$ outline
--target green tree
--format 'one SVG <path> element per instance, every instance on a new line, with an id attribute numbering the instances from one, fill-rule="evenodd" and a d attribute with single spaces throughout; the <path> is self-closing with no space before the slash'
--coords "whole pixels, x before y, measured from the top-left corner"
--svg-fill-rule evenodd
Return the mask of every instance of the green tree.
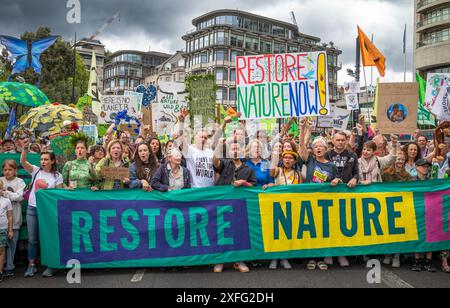
<path id="1" fill-rule="evenodd" d="M 78 98 L 84 94 L 87 90 L 89 78 L 89 72 L 85 66 L 81 57 L 77 53 L 76 58 L 76 69 L 75 98 L 72 102 L 73 67 L 74 57 L 73 48 L 69 42 L 65 42 L 61 37 L 56 42 L 42 54 L 40 61 L 42 65 L 42 72 L 40 89 L 46 94 L 51 102 L 59 102 L 65 104 L 76 104 Z M 51 32 L 50 28 L 44 27 L 40 27 L 35 33 L 31 32 L 26 32 L 21 35 L 21 39 L 27 41 L 32 41 L 42 39 L 50 36 Z M 9 75 L 12 67 L 7 58 L 7 54 L 4 49 L 0 57 L 0 65 L 4 66 L 0 75 L 0 80 L 4 80 L 5 75 Z M 39 75 L 35 73 L 33 69 L 29 69 L 19 75 L 28 83 L 37 85 L 39 81 Z M 14 81 L 16 76 L 12 76 Z"/>

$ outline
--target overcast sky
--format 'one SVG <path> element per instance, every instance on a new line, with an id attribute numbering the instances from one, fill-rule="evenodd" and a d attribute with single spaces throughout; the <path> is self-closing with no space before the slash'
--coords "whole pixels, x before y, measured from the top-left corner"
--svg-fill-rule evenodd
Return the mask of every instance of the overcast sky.
<path id="1" fill-rule="evenodd" d="M 67 40 L 72 40 L 75 31 L 79 37 L 89 37 L 119 10 L 122 17 L 97 37 L 111 51 L 123 49 L 150 50 L 171 53 L 186 48 L 181 36 L 193 28 L 192 19 L 213 10 L 228 8 L 242 10 L 291 23 L 290 11 L 294 11 L 301 32 L 319 37 L 326 43 L 333 41 L 337 47 L 343 51 L 340 60 L 343 64 L 343 68 L 339 75 L 339 84 L 352 79 L 346 75 L 346 68 L 354 69 L 355 55 L 355 39 L 357 35 L 357 25 L 360 25 L 369 37 L 373 34 L 376 46 L 384 53 L 387 59 L 387 73 L 383 81 L 402 82 L 403 78 L 404 57 L 402 51 L 402 44 L 404 25 L 408 24 L 407 41 L 407 81 L 412 81 L 414 2 L 410 0 L 226 0 L 226 6 L 215 0 L 126 0 L 81 0 L 81 24 L 69 24 L 66 19 L 68 8 L 66 8 L 67 0 L 0 0 L 0 34 L 17 36 L 26 31 L 34 31 L 40 26 L 49 26 L 55 34 L 61 35 Z M 370 84 L 370 67 L 365 70 Z M 374 69 L 374 81 L 378 76 L 376 69 Z"/>

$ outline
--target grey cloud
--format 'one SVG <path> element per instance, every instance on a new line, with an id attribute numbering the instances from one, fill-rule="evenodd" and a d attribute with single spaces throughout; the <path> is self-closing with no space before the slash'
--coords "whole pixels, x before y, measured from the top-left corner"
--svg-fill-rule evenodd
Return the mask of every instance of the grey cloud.
<path id="1" fill-rule="evenodd" d="M 123 1 L 119 0 L 81 0 L 82 8 L 82 23 L 75 25 L 68 24 L 66 20 L 67 9 L 65 0 L 0 0 L 0 33 L 17 36 L 26 31 L 34 31 L 40 26 L 49 26 L 55 34 L 59 34 L 69 41 L 73 36 L 75 31 L 79 37 L 86 37 L 92 34 L 110 17 L 118 10 L 121 14 L 121 21 L 114 24 L 98 37 L 102 40 L 112 38 L 120 38 L 125 41 L 132 33 L 144 31 L 145 35 L 142 39 L 158 42 L 164 40 L 168 40 L 170 50 L 164 50 L 172 52 L 185 47 L 181 36 L 193 28 L 192 19 L 207 12 L 225 7 L 249 11 L 259 10 L 266 13 L 262 14 L 271 17 L 270 7 L 280 2 L 273 0 L 228 0 L 225 5 L 212 0 L 197 1 L 165 0 L 154 1 L 138 0 Z M 317 23 L 311 19 L 301 20 L 301 32 L 321 37 L 324 42 L 334 41 L 343 51 L 340 61 L 346 64 L 354 63 L 355 51 L 354 41 L 347 37 L 356 37 L 356 29 L 350 20 L 339 20 L 339 16 L 322 16 L 323 22 Z M 375 33 L 377 45 L 386 55 L 391 68 L 397 71 L 403 71 L 403 59 L 401 41 L 402 29 L 398 37 L 385 33 Z M 412 0 L 359 0 L 369 2 L 389 2 L 399 10 L 409 9 L 412 14 Z M 287 4 L 284 20 L 289 21 L 290 4 Z M 411 47 L 412 31 L 410 27 L 408 38 Z M 301 3 L 305 6 L 315 0 L 306 0 Z M 403 28 L 404 21 L 399 21 L 399 27 Z M 333 5 L 339 1 L 330 0 Z M 335 17 L 339 22 L 333 21 Z"/>

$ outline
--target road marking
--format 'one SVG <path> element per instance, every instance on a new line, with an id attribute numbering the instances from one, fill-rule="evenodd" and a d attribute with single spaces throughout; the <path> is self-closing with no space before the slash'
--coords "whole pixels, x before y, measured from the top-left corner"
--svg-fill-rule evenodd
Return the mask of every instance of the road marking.
<path id="1" fill-rule="evenodd" d="M 414 287 L 405 281 L 403 280 L 392 272 L 384 268 L 383 267 L 382 274 L 382 282 L 388 286 L 390 288 L 414 288 Z"/>
<path id="2" fill-rule="evenodd" d="M 141 282 L 143 278 L 145 273 L 145 268 L 144 270 L 140 270 L 136 271 L 135 275 L 132 277 L 131 282 L 135 283 L 140 282 Z"/>

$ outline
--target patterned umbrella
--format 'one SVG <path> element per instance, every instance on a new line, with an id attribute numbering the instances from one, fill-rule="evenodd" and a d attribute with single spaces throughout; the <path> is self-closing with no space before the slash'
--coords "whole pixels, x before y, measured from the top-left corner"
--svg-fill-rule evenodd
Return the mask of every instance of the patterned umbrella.
<path id="1" fill-rule="evenodd" d="M 24 83 L 12 82 L 0 82 L 0 98 L 6 103 L 14 103 L 24 105 L 24 106 L 35 107 L 41 106 L 46 104 L 50 104 L 49 100 L 45 94 L 40 90 L 34 86 L 29 84 Z"/>
<path id="2" fill-rule="evenodd" d="M 31 109 L 28 113 L 20 119 L 20 125 L 25 128 L 33 130 L 37 135 L 44 136 L 48 136 L 60 133 L 63 130 L 65 121 L 76 122 L 83 122 L 83 114 L 78 109 L 57 103 L 54 103 L 50 105 L 46 105 Z"/>

